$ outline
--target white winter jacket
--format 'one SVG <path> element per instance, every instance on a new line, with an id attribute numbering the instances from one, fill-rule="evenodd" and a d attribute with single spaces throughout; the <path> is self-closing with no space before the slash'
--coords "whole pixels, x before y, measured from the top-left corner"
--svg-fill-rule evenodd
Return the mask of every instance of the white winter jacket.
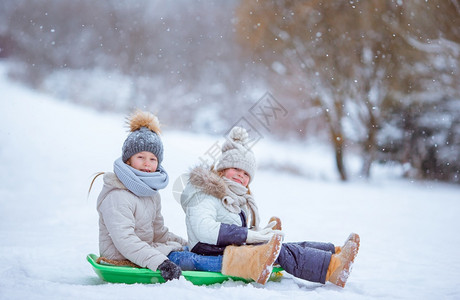
<path id="1" fill-rule="evenodd" d="M 181 204 L 186 216 L 186 222 L 189 246 L 191 250 L 199 243 L 225 247 L 230 244 L 241 244 L 245 242 L 247 235 L 247 221 L 245 216 L 248 216 L 248 210 L 247 206 L 241 207 L 244 217 L 240 214 L 230 212 L 222 204 L 221 196 L 225 195 L 225 189 L 223 181 L 214 172 L 198 167 L 191 171 L 192 178 L 186 186 L 181 196 Z"/>
<path id="2" fill-rule="evenodd" d="M 147 267 L 153 270 L 157 270 L 158 266 L 167 259 L 167 255 L 172 251 L 178 251 L 182 250 L 182 246 L 187 244 L 185 240 L 169 231 L 164 225 L 164 221 L 161 211 L 161 199 L 159 193 L 148 197 L 138 197 L 127 189 L 117 177 L 114 173 L 105 173 L 103 178 L 104 180 L 104 185 L 97 201 L 97 208 L 99 215 L 99 243 L 100 255 L 113 260 L 122 260 L 127 259 L 142 267 Z"/>

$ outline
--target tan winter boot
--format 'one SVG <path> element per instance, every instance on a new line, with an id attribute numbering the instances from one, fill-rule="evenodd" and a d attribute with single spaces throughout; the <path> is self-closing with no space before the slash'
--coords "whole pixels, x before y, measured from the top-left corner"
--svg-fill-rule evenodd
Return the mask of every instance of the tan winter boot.
<path id="1" fill-rule="evenodd" d="M 360 239 L 358 234 L 352 233 L 346 241 L 339 254 L 333 254 L 327 271 L 326 280 L 340 287 L 344 287 L 350 273 L 352 265 L 356 256 L 358 252 L 359 248 Z"/>
<path id="2" fill-rule="evenodd" d="M 272 221 L 276 221 L 276 225 L 271 229 L 276 230 L 282 230 L 281 220 L 277 217 L 276 216 L 272 216 L 269 221 L 270 224 Z"/>
<path id="3" fill-rule="evenodd" d="M 269 223 L 270 223 L 275 220 L 276 224 L 272 229 L 275 230 L 282 230 L 282 224 L 280 218 L 276 217 L 277 216 L 273 216 L 269 219 Z M 282 278 L 280 277 L 284 275 L 280 272 L 277 272 L 275 275 L 275 277 Z M 280 266 L 279 264 L 275 264 L 274 267 L 278 267 Z"/>
<path id="4" fill-rule="evenodd" d="M 344 244 L 344 246 L 347 242 L 352 241 L 358 244 L 359 246 L 359 235 L 355 233 L 351 233 L 347 239 Z M 343 246 L 335 246 L 335 254 L 339 254 L 340 253 Z"/>
<path id="5" fill-rule="evenodd" d="M 261 284 L 265 284 L 269 278 L 272 270 L 273 264 L 278 257 L 281 249 L 281 245 L 282 237 L 279 235 L 274 235 L 268 243 L 259 245 L 227 246 L 224 252 L 222 266 L 222 274 L 232 276 L 240 277 L 253 280 Z"/>

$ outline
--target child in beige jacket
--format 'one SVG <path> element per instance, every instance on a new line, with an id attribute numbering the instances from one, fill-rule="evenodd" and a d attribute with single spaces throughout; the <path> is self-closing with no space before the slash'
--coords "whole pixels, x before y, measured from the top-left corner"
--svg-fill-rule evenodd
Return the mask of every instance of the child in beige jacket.
<path id="1" fill-rule="evenodd" d="M 169 179 L 167 173 L 161 165 L 163 158 L 163 145 L 159 135 L 160 131 L 158 119 L 150 113 L 138 111 L 129 118 L 129 123 L 131 132 L 125 141 L 122 148 L 122 156 L 114 162 L 114 172 L 103 173 L 104 184 L 97 201 L 97 208 L 99 215 L 99 236 L 100 260 L 116 264 L 133 264 L 138 266 L 161 271 L 161 275 L 167 280 L 178 278 L 181 274 L 181 268 L 171 261 L 167 256 L 173 251 L 181 251 L 188 241 L 170 232 L 164 224 L 164 220 L 161 211 L 161 198 L 158 191 L 166 187 Z"/>

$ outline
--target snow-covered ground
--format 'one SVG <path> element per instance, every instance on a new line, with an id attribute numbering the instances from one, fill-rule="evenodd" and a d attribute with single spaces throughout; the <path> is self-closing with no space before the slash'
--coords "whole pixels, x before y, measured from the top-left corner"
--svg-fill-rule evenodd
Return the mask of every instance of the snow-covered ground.
<path id="1" fill-rule="evenodd" d="M 120 154 L 121 145 L 125 138 L 124 115 L 101 113 L 57 100 L 23 88 L 7 80 L 2 71 L 0 80 L 0 299 L 289 299 L 460 299 L 460 257 L 456 252 L 460 247 L 460 186 L 400 179 L 397 168 L 377 169 L 371 181 L 355 180 L 344 184 L 337 180 L 329 149 L 322 145 L 281 144 L 265 138 L 254 147 L 260 164 L 265 167 L 259 170 L 251 187 L 258 201 L 262 219 L 266 221 L 272 214 L 282 218 L 287 241 L 314 240 L 341 244 L 351 231 L 361 234 L 361 247 L 347 286 L 343 289 L 328 284 L 324 285 L 307 282 L 285 275 L 281 282 L 270 282 L 265 286 L 232 282 L 205 287 L 195 286 L 183 279 L 159 285 L 140 285 L 108 284 L 99 279 L 85 259 L 87 253 L 98 253 L 98 218 L 94 204 L 103 180 L 98 179 L 88 199 L 87 192 L 93 174 L 100 171 L 111 171 L 113 162 Z M 162 193 L 163 212 L 167 225 L 172 231 L 185 237 L 184 213 L 172 194 L 173 181 L 198 161 L 220 137 L 215 137 L 165 130 L 162 135 L 166 150 L 164 164 L 171 177 L 171 184 Z M 303 175 L 298 176 L 284 172 L 281 166 L 285 163 L 296 166 Z"/>

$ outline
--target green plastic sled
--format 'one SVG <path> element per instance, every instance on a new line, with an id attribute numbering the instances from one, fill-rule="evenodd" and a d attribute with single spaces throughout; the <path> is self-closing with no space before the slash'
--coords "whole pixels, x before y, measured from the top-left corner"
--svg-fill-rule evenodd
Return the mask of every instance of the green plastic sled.
<path id="1" fill-rule="evenodd" d="M 138 268 L 122 266 L 115 266 L 102 264 L 98 264 L 97 261 L 98 256 L 94 254 L 87 254 L 87 260 L 92 266 L 95 272 L 102 280 L 113 283 L 124 283 L 128 284 L 141 283 L 147 284 L 158 283 L 164 283 L 165 279 L 161 276 L 160 271 L 155 271 L 145 268 Z M 222 283 L 230 279 L 237 281 L 241 281 L 248 283 L 252 281 L 247 279 L 224 275 L 219 272 L 195 271 L 182 271 L 183 276 L 194 285 L 209 285 L 218 283 Z M 278 274 L 284 269 L 280 268 L 274 267 L 272 273 L 276 273 Z"/>

